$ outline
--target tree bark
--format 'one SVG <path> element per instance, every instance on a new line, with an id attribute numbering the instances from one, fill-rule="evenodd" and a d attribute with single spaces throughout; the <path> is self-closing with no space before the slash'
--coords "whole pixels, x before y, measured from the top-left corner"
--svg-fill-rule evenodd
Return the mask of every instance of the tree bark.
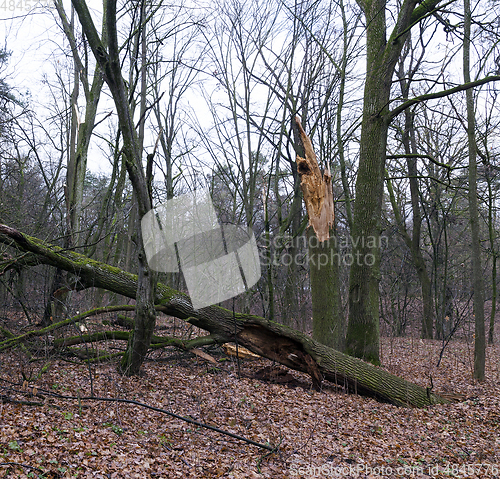
<path id="1" fill-rule="evenodd" d="M 258 316 L 243 314 L 233 315 L 232 311 L 216 306 L 194 310 L 188 296 L 158 282 L 155 289 L 155 299 L 156 309 L 185 320 L 194 325 L 210 332 L 213 338 L 220 342 L 236 341 L 254 353 L 280 363 L 295 370 L 307 373 L 311 376 L 314 384 L 319 387 L 323 378 L 336 383 L 352 391 L 400 406 L 422 407 L 439 403 L 448 403 L 446 399 L 432 392 L 431 388 L 425 388 L 409 382 L 361 360 L 345 355 L 314 340 L 298 331 Z M 90 287 L 103 288 L 131 298 L 136 298 L 138 276 L 86 257 L 73 251 L 69 251 L 24 234 L 5 225 L 0 225 L 0 242 L 11 245 L 21 251 L 37 254 L 41 262 L 69 271 L 78 280 L 72 287 L 80 290 Z M 11 337 L 0 344 L 0 351 L 6 341 L 12 341 Z"/>
<path id="2" fill-rule="evenodd" d="M 86 3 L 80 0 L 71 0 L 77 12 L 82 28 L 113 97 L 123 138 L 123 151 L 126 168 L 133 187 L 137 202 L 140 219 L 151 209 L 152 205 L 148 187 L 141 161 L 142 153 L 129 104 L 124 80 L 122 74 L 117 33 L 116 0 L 107 0 L 105 7 L 106 11 L 105 22 L 108 39 L 108 52 L 97 32 Z M 138 240 L 139 246 L 138 265 L 139 273 L 136 294 L 136 319 L 134 333 L 121 365 L 122 371 L 129 375 L 138 374 L 152 337 L 155 321 L 155 311 L 153 303 L 156 274 L 148 266 L 143 246 L 141 228 L 138 228 Z"/>
<path id="3" fill-rule="evenodd" d="M 495 244 L 496 236 L 493 216 L 495 197 L 494 199 L 492 188 L 492 179 L 487 175 L 488 189 L 488 232 L 490 247 L 492 254 L 491 288 L 492 289 L 491 296 L 491 306 L 490 319 L 488 331 L 488 345 L 494 345 L 494 331 L 496 315 L 498 294 L 497 291 L 497 271 L 498 253 Z"/>
<path id="4" fill-rule="evenodd" d="M 417 143 L 415 137 L 415 113 L 408 108 L 405 112 L 405 119 L 403 135 L 403 144 L 405 151 L 408 173 L 410 189 L 412 213 L 412 234 L 411 241 L 405 229 L 405 241 L 410 250 L 415 268 L 420 282 L 423 304 L 421 337 L 424 339 L 433 339 L 433 304 L 432 285 L 424 258 L 421 245 L 421 238 L 422 216 L 420 206 L 420 198 L 418 181 L 417 160 Z M 411 84 L 411 81 L 406 80 L 403 71 L 400 71 L 399 77 L 403 98 L 408 98 Z"/>
<path id="5" fill-rule="evenodd" d="M 337 241 L 333 228 L 330 232 L 330 238 L 321 243 L 312 229 L 308 231 L 308 251 L 311 286 L 313 322 L 313 338 L 325 345 L 340 351 L 344 351 L 345 333 L 345 326 L 342 315 L 341 308 L 340 285 L 340 256 Z"/>
<path id="6" fill-rule="evenodd" d="M 367 69 L 364 92 L 363 115 L 361 129 L 359 166 L 356 187 L 352 236 L 354 261 L 351 267 L 349 283 L 349 319 L 346 340 L 346 350 L 349 354 L 366 359 L 376 364 L 379 363 L 379 295 L 381 218 L 388 129 L 393 116 L 389 110 L 392 79 L 397 61 L 412 26 L 436 6 L 441 0 L 426 0 L 417 7 L 417 0 L 404 0 L 400 6 L 395 25 L 391 35 L 387 40 L 386 22 L 387 0 L 358 0 L 366 19 L 366 45 Z"/>
<path id="7" fill-rule="evenodd" d="M 483 382 L 485 378 L 485 353 L 486 347 L 484 305 L 484 288 L 481 264 L 480 241 L 480 232 L 477 187 L 477 148 L 475 136 L 475 120 L 473 90 L 469 89 L 466 93 L 467 127 L 469 158 L 469 211 L 471 231 L 471 248 L 473 279 L 473 308 L 475 319 L 474 364 L 473 377 Z M 470 0 L 464 0 L 464 25 L 463 58 L 464 79 L 465 83 L 470 83 L 471 79 L 470 74 L 471 17 L 471 11 Z"/>
<path id="8" fill-rule="evenodd" d="M 313 338 L 327 346 L 342 350 L 344 341 L 344 330 L 341 318 L 339 274 L 339 254 L 337 250 L 336 238 L 334 234 L 334 205 L 331 175 L 328 167 L 321 173 L 311 142 L 302 127 L 299 118 L 295 116 L 293 126 L 295 146 L 297 157 L 297 170 L 301 178 L 301 187 L 309 219 L 309 230 L 307 235 L 309 267 L 311 283 L 311 287 L 313 318 Z"/>
<path id="9" fill-rule="evenodd" d="M 420 232 L 421 218 L 419 205 L 415 203 L 413 196 L 412 179 L 411 172 L 417 169 L 410 165 L 410 159 L 408 159 L 410 182 L 410 188 L 412 192 L 413 231 L 411 238 L 404 223 L 399 206 L 397 203 L 391 180 L 387 177 L 387 187 L 395 218 L 400 232 L 407 246 L 410 250 L 415 268 L 420 282 L 422 295 L 423 310 L 421 338 L 425 339 L 433 339 L 433 307 L 432 284 L 427 269 L 420 245 Z M 413 158 L 411 164 L 415 161 Z"/>

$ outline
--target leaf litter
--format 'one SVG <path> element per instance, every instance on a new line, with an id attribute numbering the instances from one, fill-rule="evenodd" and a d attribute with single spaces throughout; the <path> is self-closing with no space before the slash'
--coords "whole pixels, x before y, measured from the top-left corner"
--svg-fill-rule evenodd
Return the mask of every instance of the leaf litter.
<path id="1" fill-rule="evenodd" d="M 500 477 L 500 358 L 498 345 L 487 347 L 487 380 L 479 384 L 472 379 L 472 344 L 462 340 L 449 342 L 438 368 L 441 341 L 406 338 L 381 338 L 382 366 L 390 372 L 459 400 L 451 404 L 419 409 L 398 407 L 348 393 L 333 384 L 324 381 L 322 391 L 313 390 L 309 377 L 266 360 L 240 360 L 239 368 L 234 356 L 227 356 L 222 348 L 212 348 L 201 354 L 180 353 L 173 350 L 154 351 L 145 365 L 142 377 L 124 377 L 117 372 L 116 363 L 85 364 L 60 358 L 51 359 L 43 375 L 39 363 L 28 363 L 21 353 L 11 351 L 0 355 L 0 448 L 1 454 L 0 477 L 25 478 L 32 477 L 57 478 L 301 478 L 322 477 L 357 478 L 438 477 L 475 478 Z M 91 395 L 92 389 L 96 397 L 133 400 L 209 425 L 275 448 L 273 452 L 134 404 L 82 399 Z M 216 365 L 205 356 L 217 359 Z"/>

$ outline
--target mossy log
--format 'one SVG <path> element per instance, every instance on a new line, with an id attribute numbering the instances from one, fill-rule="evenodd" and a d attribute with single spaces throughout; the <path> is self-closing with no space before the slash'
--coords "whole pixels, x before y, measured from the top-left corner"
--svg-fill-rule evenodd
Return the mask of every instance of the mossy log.
<path id="1" fill-rule="evenodd" d="M 76 315 L 70 318 L 52 324 L 43 328 L 28 331 L 20 335 L 16 336 L 6 330 L 3 334 L 7 339 L 0 342 L 0 352 L 11 348 L 16 345 L 33 337 L 39 337 L 56 330 L 65 327 L 89 317 L 110 312 L 123 311 L 134 311 L 134 305 L 121 305 L 119 306 L 110 306 L 93 309 Z"/>
<path id="2" fill-rule="evenodd" d="M 358 359 L 343 354 L 319 343 L 301 332 L 258 316 L 236 313 L 215 305 L 194 311 L 188 296 L 161 283 L 157 284 L 155 301 L 157 309 L 186 321 L 211 333 L 213 340 L 221 343 L 235 341 L 255 353 L 295 370 L 307 373 L 311 376 L 314 385 L 318 387 L 324 378 L 359 394 L 375 398 L 400 406 L 423 407 L 449 401 L 433 392 L 430 388 L 425 388 L 407 381 L 384 370 Z M 77 279 L 73 287 L 79 290 L 91 287 L 102 288 L 135 299 L 137 288 L 137 277 L 120 269 L 86 257 L 73 251 L 69 251 L 21 233 L 15 229 L 0 224 L 0 242 L 10 245 L 23 252 L 30 252 L 38 255 L 41 262 L 63 269 L 72 273 Z"/>
<path id="3" fill-rule="evenodd" d="M 128 341 L 132 332 L 126 331 L 120 331 L 108 330 L 89 333 L 67 337 L 54 339 L 53 344 L 54 348 L 61 348 L 86 343 L 113 340 L 119 340 Z M 188 340 L 173 337 L 157 336 L 153 335 L 150 347 L 153 349 L 162 347 L 171 346 L 188 351 L 194 348 L 210 345 L 218 341 L 211 335 L 203 336 Z"/>

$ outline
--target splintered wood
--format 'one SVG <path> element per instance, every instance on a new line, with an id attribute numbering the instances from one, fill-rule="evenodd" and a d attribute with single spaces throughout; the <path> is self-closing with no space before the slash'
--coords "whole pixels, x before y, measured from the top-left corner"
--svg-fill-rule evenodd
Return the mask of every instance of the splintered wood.
<path id="1" fill-rule="evenodd" d="M 222 346 L 225 351 L 227 355 L 237 357 L 241 359 L 248 359 L 250 360 L 261 359 L 261 356 L 258 356 L 242 346 L 239 345 L 237 349 L 235 345 L 228 343 L 226 343 Z"/>
<path id="2" fill-rule="evenodd" d="M 297 151 L 296 161 L 298 172 L 301 177 L 301 186 L 307 211 L 309 218 L 309 225 L 312 226 L 319 241 L 323 242 L 329 239 L 329 233 L 334 224 L 334 205 L 331 173 L 327 164 L 324 174 L 321 173 L 310 139 L 306 134 L 300 122 L 299 118 L 295 115 L 293 128 L 295 135 L 295 139 Z M 303 156 L 298 152 L 303 153 Z"/>

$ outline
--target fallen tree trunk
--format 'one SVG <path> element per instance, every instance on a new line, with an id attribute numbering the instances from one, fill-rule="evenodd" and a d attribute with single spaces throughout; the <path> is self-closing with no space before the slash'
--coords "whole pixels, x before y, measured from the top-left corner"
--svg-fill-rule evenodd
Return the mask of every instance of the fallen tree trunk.
<path id="1" fill-rule="evenodd" d="M 359 394 L 376 398 L 400 406 L 410 406 L 421 407 L 439 403 L 447 403 L 448 400 L 432 392 L 431 388 L 425 388 L 393 375 L 382 369 L 355 358 L 343 354 L 319 343 L 301 332 L 258 316 L 243 314 L 234 314 L 225 308 L 213 306 L 194 311 L 188 296 L 161 283 L 157 284 L 155 300 L 156 308 L 168 314 L 185 320 L 194 325 L 207 331 L 221 343 L 236 341 L 254 353 L 280 363 L 292 369 L 307 373 L 311 376 L 314 385 L 318 387 L 324 378 Z M 5 225 L 0 225 L 0 242 L 14 247 L 23 252 L 30 252 L 39 256 L 41 262 L 63 269 L 72 273 L 76 279 L 73 288 L 79 290 L 91 287 L 103 288 L 131 298 L 135 298 L 137 287 L 137 276 L 106 264 L 86 257 L 73 251 L 69 251 L 24 234 Z"/>

